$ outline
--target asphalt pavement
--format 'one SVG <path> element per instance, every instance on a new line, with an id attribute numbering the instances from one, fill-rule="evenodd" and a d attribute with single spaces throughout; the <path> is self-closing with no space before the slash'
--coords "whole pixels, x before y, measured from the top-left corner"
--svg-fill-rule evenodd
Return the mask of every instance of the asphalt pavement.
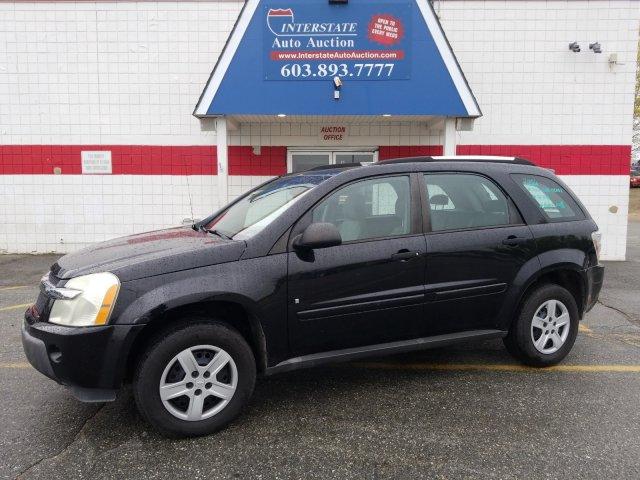
<path id="1" fill-rule="evenodd" d="M 137 414 L 130 391 L 125 389 L 113 404 L 86 405 L 76 401 L 64 388 L 45 378 L 26 363 L 20 343 L 20 327 L 25 306 L 35 299 L 38 280 L 56 256 L 0 255 L 0 478 L 94 478 L 266 478 L 347 478 L 370 479 L 393 478 L 498 478 L 559 479 L 640 478 L 640 223 L 630 223 L 627 262 L 608 263 L 602 300 L 585 318 L 573 351 L 558 369 L 536 370 L 521 367 L 506 353 L 500 341 L 472 343 L 411 354 L 318 368 L 259 379 L 248 411 L 226 430 L 202 439 L 165 440 L 146 425 Z"/>

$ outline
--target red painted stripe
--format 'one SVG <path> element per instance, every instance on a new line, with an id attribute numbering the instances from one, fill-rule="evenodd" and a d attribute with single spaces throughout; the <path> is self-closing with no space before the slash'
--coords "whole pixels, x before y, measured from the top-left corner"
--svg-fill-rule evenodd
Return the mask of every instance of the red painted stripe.
<path id="1" fill-rule="evenodd" d="M 217 175 L 217 158 L 215 146 L 154 146 L 132 145 L 55 145 L 51 146 L 41 145 L 0 145 L 0 174 L 53 174 L 55 168 L 60 168 L 62 174 L 81 174 L 81 151 L 108 150 L 112 151 L 112 174 L 151 175 Z M 229 146 L 229 171 L 231 175 L 257 175 L 274 176 L 286 173 L 286 147 L 262 147 L 259 155 L 254 154 L 253 147 Z"/>
<path id="2" fill-rule="evenodd" d="M 439 145 L 428 145 L 424 146 L 380 146 L 378 155 L 379 160 L 383 160 L 395 158 L 402 158 L 418 156 L 423 156 L 442 155 L 443 147 Z"/>
<path id="3" fill-rule="evenodd" d="M 164 146 L 118 145 L 0 145 L 0 174 L 52 174 L 57 166 L 63 174 L 81 174 L 80 152 L 84 150 L 108 150 L 112 151 L 113 174 L 168 175 L 215 175 L 217 171 L 216 146 Z M 628 175 L 632 148 L 628 145 L 459 145 L 456 152 L 461 155 L 493 155 L 520 156 L 531 160 L 541 166 L 554 169 L 558 174 L 572 175 Z M 229 146 L 229 175 L 280 175 L 286 173 L 286 146 L 261 147 L 260 154 L 256 155 L 250 146 Z M 383 146 L 379 147 L 379 159 L 442 154 L 442 146 Z"/>
<path id="4" fill-rule="evenodd" d="M 457 154 L 462 155 L 487 155 L 518 156 L 532 161 L 541 167 L 553 169 L 556 174 L 565 175 L 629 175 L 631 159 L 631 145 L 458 145 Z"/>
<path id="5" fill-rule="evenodd" d="M 255 154 L 252 147 L 248 146 L 230 146 L 228 154 L 229 162 L 229 175 L 245 175 L 278 176 L 287 173 L 287 148 L 282 146 L 270 147 L 261 147 L 259 156 Z"/>
<path id="6" fill-rule="evenodd" d="M 212 146 L 152 146 L 130 145 L 6 145 L 0 147 L 0 174 L 53 174 L 55 168 L 60 168 L 62 174 L 81 174 L 81 151 L 108 150 L 112 152 L 112 174 L 173 175 L 215 175 L 217 171 L 216 148 Z"/>

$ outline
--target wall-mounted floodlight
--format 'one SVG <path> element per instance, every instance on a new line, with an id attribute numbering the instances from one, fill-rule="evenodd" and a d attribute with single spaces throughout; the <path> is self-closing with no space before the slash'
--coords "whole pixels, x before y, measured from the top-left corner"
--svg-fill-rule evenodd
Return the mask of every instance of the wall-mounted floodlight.
<path id="1" fill-rule="evenodd" d="M 577 53 L 581 51 L 580 47 L 578 43 L 574 41 L 569 44 L 569 50 L 570 50 L 575 53 Z"/>
<path id="2" fill-rule="evenodd" d="M 333 78 L 334 88 L 334 99 L 339 101 L 340 97 L 340 91 L 343 84 L 341 79 L 338 75 Z"/>
<path id="3" fill-rule="evenodd" d="M 601 44 L 598 42 L 593 43 L 589 44 L 589 48 L 595 53 L 602 53 L 602 51 Z"/>
<path id="4" fill-rule="evenodd" d="M 625 65 L 625 63 L 619 61 L 618 58 L 618 54 L 616 53 L 611 53 L 608 59 L 609 67 L 612 68 L 615 66 L 620 65 Z"/>

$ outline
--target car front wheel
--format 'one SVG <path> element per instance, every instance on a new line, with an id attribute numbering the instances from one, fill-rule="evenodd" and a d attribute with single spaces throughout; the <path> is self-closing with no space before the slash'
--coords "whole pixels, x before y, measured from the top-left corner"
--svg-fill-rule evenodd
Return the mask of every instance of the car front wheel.
<path id="1" fill-rule="evenodd" d="M 538 367 L 550 366 L 558 363 L 564 359 L 574 344 L 578 329 L 579 318 L 578 309 L 573 295 L 563 287 L 553 284 L 547 284 L 536 288 L 525 299 L 519 314 L 512 324 L 504 343 L 511 354 L 525 364 Z"/>
<path id="2" fill-rule="evenodd" d="M 136 404 L 143 417 L 165 436 L 190 436 L 205 435 L 220 429 L 236 418 L 248 401 L 252 393 L 256 376 L 255 361 L 250 347 L 238 332 L 223 324 L 193 319 L 159 338 L 148 347 L 138 364 L 134 375 L 133 388 Z"/>

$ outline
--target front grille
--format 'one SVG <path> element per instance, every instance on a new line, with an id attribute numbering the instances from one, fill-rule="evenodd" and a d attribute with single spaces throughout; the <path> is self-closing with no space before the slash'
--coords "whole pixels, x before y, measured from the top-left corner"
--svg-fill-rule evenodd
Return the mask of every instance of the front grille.
<path id="1" fill-rule="evenodd" d="M 28 311 L 25 315 L 26 323 L 46 322 L 48 319 L 53 300 L 46 295 L 45 290 L 45 283 L 55 286 L 61 280 L 55 276 L 51 271 L 47 275 L 43 276 L 40 285 L 40 290 L 35 304 L 34 305 L 33 310 Z"/>
<path id="2" fill-rule="evenodd" d="M 59 262 L 57 262 L 53 264 L 51 268 L 50 275 L 51 276 L 56 277 L 54 276 L 61 270 L 61 268 L 58 263 Z"/>
<path id="3" fill-rule="evenodd" d="M 44 294 L 39 294 L 36 303 L 27 308 L 24 315 L 25 320 L 27 324 L 31 325 L 38 322 L 47 321 L 43 319 L 45 318 L 44 313 L 48 314 L 49 304 L 49 300 Z"/>
<path id="4" fill-rule="evenodd" d="M 50 271 L 48 274 L 42 277 L 40 284 L 40 292 L 46 296 L 53 299 L 56 298 L 51 292 L 52 289 L 57 286 L 60 281 L 61 280 Z"/>

